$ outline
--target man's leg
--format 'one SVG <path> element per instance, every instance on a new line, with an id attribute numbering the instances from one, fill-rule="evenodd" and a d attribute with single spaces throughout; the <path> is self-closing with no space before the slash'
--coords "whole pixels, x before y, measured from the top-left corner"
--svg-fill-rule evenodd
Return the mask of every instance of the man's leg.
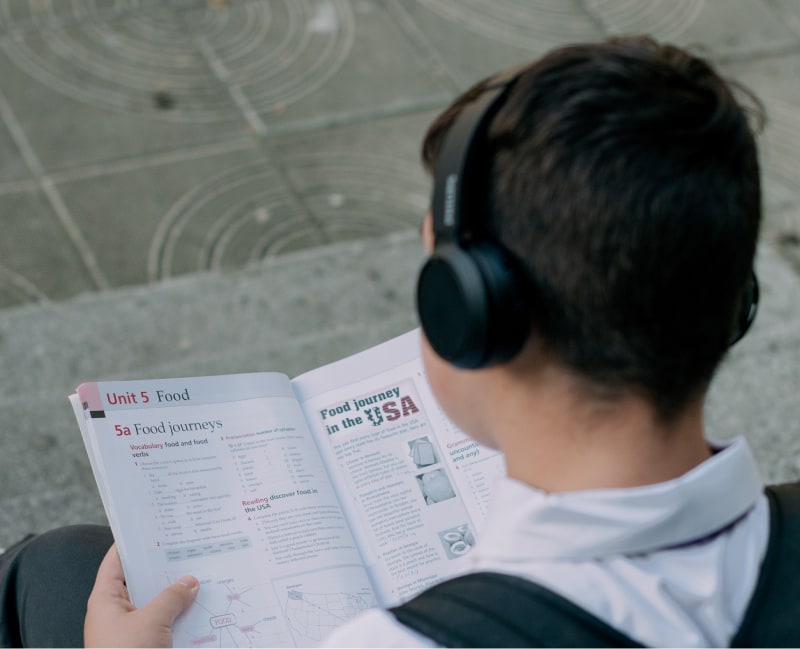
<path id="1" fill-rule="evenodd" d="M 99 564 L 113 541 L 110 529 L 102 526 L 80 525 L 60 528 L 24 540 L 8 549 L 0 558 L 0 645 L 6 647 L 83 647 L 83 626 L 88 596 L 93 586 Z"/>

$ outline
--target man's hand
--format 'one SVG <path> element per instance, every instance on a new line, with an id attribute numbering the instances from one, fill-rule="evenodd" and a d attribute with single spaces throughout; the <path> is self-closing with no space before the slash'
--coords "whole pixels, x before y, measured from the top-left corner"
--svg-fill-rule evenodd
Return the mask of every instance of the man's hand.
<path id="1" fill-rule="evenodd" d="M 145 606 L 136 609 L 130 600 L 116 546 L 112 545 L 99 568 L 95 584 L 88 601 L 84 630 L 85 647 L 172 647 L 172 626 L 175 619 L 193 603 L 199 589 L 199 582 L 192 576 L 183 577 L 164 590 Z"/>

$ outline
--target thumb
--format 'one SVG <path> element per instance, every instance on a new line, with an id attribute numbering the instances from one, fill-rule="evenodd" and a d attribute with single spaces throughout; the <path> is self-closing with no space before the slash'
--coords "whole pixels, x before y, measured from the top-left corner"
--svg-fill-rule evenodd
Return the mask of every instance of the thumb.
<path id="1" fill-rule="evenodd" d="M 147 617 L 152 624 L 164 627 L 171 627 L 175 619 L 182 613 L 189 608 L 196 598 L 200 585 L 198 580 L 192 576 L 186 576 L 179 579 L 161 592 L 146 605 L 139 610 L 140 616 Z"/>

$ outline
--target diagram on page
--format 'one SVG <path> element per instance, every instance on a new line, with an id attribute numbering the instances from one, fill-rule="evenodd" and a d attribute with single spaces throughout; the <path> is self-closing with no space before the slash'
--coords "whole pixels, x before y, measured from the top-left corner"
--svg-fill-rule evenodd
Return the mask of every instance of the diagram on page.
<path id="1" fill-rule="evenodd" d="M 362 567 L 353 567 L 348 569 L 339 567 L 335 573 L 328 571 L 317 572 L 276 582 L 275 588 L 282 603 L 296 646 L 307 646 L 317 644 L 336 628 L 362 611 L 376 606 L 377 604 L 366 574 Z"/>
<path id="2" fill-rule="evenodd" d="M 289 646 L 294 644 L 287 631 L 280 605 L 276 600 L 271 583 L 255 581 L 254 576 L 240 575 L 212 578 L 200 578 L 201 586 L 196 602 L 176 627 L 174 637 L 174 646 L 199 647 L 240 647 Z M 180 575 L 170 575 L 172 581 Z"/>

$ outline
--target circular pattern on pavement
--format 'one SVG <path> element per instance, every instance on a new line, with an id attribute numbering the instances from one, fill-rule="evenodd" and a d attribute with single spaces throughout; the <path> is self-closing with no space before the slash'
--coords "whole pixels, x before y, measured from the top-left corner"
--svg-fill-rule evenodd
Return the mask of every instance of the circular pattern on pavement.
<path id="1" fill-rule="evenodd" d="M 678 38 L 694 23 L 705 5 L 705 0 L 670 0 L 666 3 L 662 0 L 586 0 L 586 8 L 600 20 L 607 31 L 613 34 L 638 34 L 645 33 L 661 40 L 670 41 Z"/>
<path id="2" fill-rule="evenodd" d="M 795 0 L 770 0 L 769 7 L 778 14 L 783 25 L 792 31 L 798 36 L 800 36 L 800 4 Z"/>
<path id="3" fill-rule="evenodd" d="M 419 225 L 428 203 L 427 188 L 414 164 L 379 155 L 327 154 L 316 153 L 312 156 L 295 158 L 285 161 L 288 177 L 296 174 L 303 187 L 298 189 L 299 198 L 285 191 L 286 181 L 281 172 L 257 162 L 228 169 L 184 194 L 163 217 L 150 245 L 147 270 L 149 282 L 180 274 L 209 269 L 227 269 L 238 268 L 266 257 L 332 242 L 373 237 Z"/>
<path id="4" fill-rule="evenodd" d="M 529 50 L 538 49 L 572 41 L 593 40 L 602 35 L 597 22 L 601 23 L 602 29 L 610 33 L 637 33 L 646 32 L 660 39 L 669 40 L 679 36 L 694 22 L 706 0 L 586 0 L 585 6 L 594 18 L 570 3 L 559 0 L 537 1 L 521 0 L 419 0 L 422 4 L 447 20 L 458 23 L 490 39 Z"/>
<path id="5" fill-rule="evenodd" d="M 350 53 L 354 37 L 354 17 L 348 0 L 272 0 L 268 2 L 244 2 L 231 7 L 225 2 L 140 3 L 130 0 L 123 6 L 140 9 L 131 11 L 100 9 L 94 0 L 61 1 L 29 0 L 27 17 L 19 12 L 20 0 L 0 0 L 0 22 L 6 33 L 0 40 L 3 51 L 20 69 L 47 86 L 80 101 L 102 107 L 178 121 L 211 122 L 237 118 L 243 102 L 258 113 L 282 112 L 286 107 L 313 92 L 334 75 Z M 83 20 L 64 20 L 64 6 L 71 6 L 75 16 L 83 16 Z M 25 29 L 33 21 L 38 29 Z"/>

